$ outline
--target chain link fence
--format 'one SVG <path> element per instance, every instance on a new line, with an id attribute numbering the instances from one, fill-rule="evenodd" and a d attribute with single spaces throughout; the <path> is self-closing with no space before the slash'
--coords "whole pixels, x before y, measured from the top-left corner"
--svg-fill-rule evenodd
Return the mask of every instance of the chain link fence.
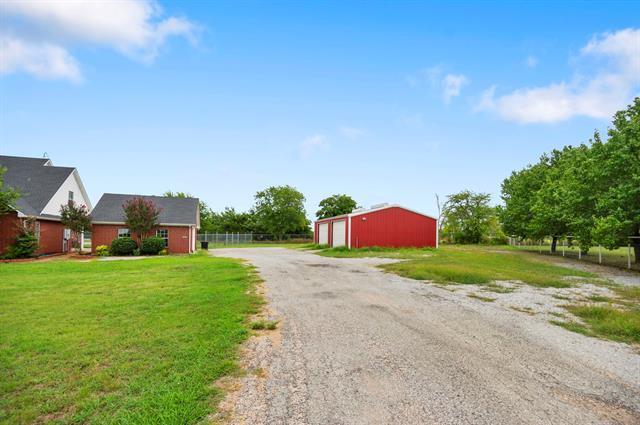
<path id="1" fill-rule="evenodd" d="M 287 234 L 280 237 L 271 234 L 251 233 L 228 232 L 226 233 L 214 233 L 202 232 L 198 234 L 197 239 L 200 242 L 207 242 L 211 245 L 237 245 L 261 243 L 263 244 L 274 243 L 309 243 L 313 241 L 312 235 L 306 234 Z"/>
<path id="2" fill-rule="evenodd" d="M 538 240 L 522 240 L 516 237 L 509 237 L 508 245 L 524 250 L 548 255 L 565 257 L 588 262 L 640 271 L 640 264 L 636 263 L 635 255 L 632 242 L 636 237 L 630 237 L 628 245 L 614 250 L 609 250 L 599 245 L 592 246 L 587 252 L 582 251 L 576 242 L 571 238 L 559 238 L 556 242 L 556 250 L 552 253 L 552 238 L 545 238 Z"/>

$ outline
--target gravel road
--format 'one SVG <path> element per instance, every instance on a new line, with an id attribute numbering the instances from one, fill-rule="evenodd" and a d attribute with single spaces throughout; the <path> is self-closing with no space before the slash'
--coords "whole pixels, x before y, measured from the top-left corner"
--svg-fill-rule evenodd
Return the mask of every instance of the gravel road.
<path id="1" fill-rule="evenodd" d="M 321 257 L 308 252 L 276 248 L 214 249 L 213 255 L 246 259 L 257 267 L 264 281 L 269 307 L 280 321 L 279 331 L 267 336 L 252 338 L 246 348 L 245 367 L 253 372 L 242 378 L 238 388 L 223 404 L 228 422 L 255 424 L 640 424 L 640 355 L 629 346 L 586 337 L 549 324 L 546 319 L 513 311 L 428 284 L 385 273 L 374 267 L 385 259 L 337 259 Z"/>

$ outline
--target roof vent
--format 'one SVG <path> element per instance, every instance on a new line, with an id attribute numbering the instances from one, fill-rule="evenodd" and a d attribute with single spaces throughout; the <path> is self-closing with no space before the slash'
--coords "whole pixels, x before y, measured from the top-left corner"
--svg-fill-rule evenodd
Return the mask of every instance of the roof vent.
<path id="1" fill-rule="evenodd" d="M 380 203 L 371 206 L 371 209 L 379 209 L 385 207 L 386 207 L 390 204 L 386 203 Z"/>
<path id="2" fill-rule="evenodd" d="M 353 209 L 352 212 L 353 213 L 361 212 L 366 210 L 366 208 L 360 207 Z"/>

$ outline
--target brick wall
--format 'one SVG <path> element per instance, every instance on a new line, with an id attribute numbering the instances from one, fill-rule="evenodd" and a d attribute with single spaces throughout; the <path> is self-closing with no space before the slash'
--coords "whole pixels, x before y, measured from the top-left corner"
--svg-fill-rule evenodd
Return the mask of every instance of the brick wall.
<path id="1" fill-rule="evenodd" d="M 169 253 L 189 253 L 190 249 L 189 226 L 184 226 L 180 227 L 176 226 L 160 226 L 152 230 L 151 235 L 155 235 L 156 229 L 164 229 L 168 230 L 169 245 L 168 248 Z M 92 252 L 95 252 L 97 246 L 102 245 L 110 246 L 113 239 L 117 238 L 119 228 L 126 228 L 125 225 L 92 224 Z M 131 235 L 135 239 L 135 235 Z"/>
<path id="2" fill-rule="evenodd" d="M 38 220 L 40 224 L 40 234 L 39 247 L 35 254 L 41 255 L 44 254 L 50 254 L 63 252 L 63 243 L 64 227 L 60 222 L 44 220 Z M 21 224 L 21 219 L 17 218 L 17 213 L 11 213 L 0 216 L 0 254 L 4 253 L 8 247 L 13 243 L 18 232 L 18 228 Z"/>
<path id="3" fill-rule="evenodd" d="M 0 216 L 0 254 L 3 254 L 6 250 L 13 242 L 15 238 L 16 234 L 16 229 L 20 224 L 20 220 L 17 216 L 17 213 L 9 213 Z"/>

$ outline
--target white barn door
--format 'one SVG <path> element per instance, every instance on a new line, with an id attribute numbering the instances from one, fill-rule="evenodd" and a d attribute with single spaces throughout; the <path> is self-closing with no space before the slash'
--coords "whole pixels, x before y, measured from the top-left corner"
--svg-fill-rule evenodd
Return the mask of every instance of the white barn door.
<path id="1" fill-rule="evenodd" d="M 318 239 L 318 243 L 321 245 L 327 245 L 328 243 L 329 237 L 328 239 L 329 233 L 329 227 L 328 223 L 320 223 L 318 227 L 318 233 L 319 231 Z"/>
<path id="2" fill-rule="evenodd" d="M 347 221 L 343 220 L 333 222 L 332 241 L 333 241 L 332 246 L 334 247 L 345 246 L 346 238 L 346 222 Z"/>

